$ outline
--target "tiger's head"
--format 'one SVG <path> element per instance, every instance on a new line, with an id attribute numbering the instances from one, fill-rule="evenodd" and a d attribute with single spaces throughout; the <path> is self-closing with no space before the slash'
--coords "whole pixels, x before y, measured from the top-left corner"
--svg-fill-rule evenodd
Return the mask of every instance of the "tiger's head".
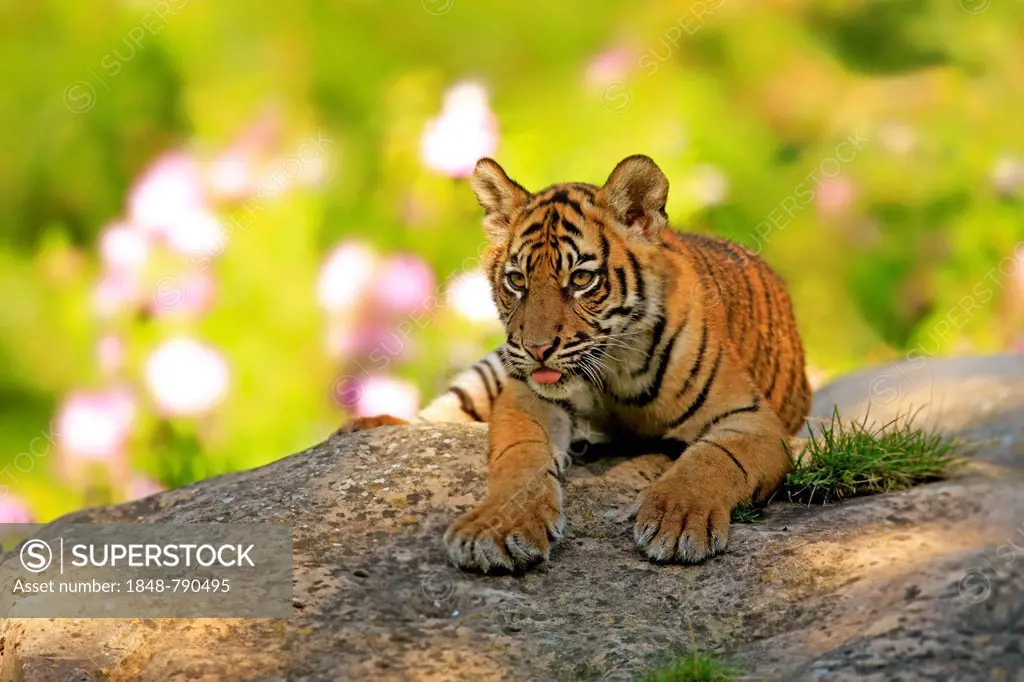
<path id="1" fill-rule="evenodd" d="M 533 194 L 511 179 L 494 159 L 480 159 L 470 180 L 475 193 L 485 211 L 484 226 L 490 244 L 484 256 L 495 302 L 506 330 L 503 358 L 510 376 L 526 381 L 535 392 L 548 399 L 564 399 L 588 385 L 600 388 L 617 349 L 626 349 L 633 337 L 660 318 L 661 279 L 651 269 L 658 253 L 659 234 L 668 221 L 664 210 L 669 183 L 657 165 L 647 156 L 630 156 L 618 164 L 602 187 L 577 183 L 558 184 Z"/>

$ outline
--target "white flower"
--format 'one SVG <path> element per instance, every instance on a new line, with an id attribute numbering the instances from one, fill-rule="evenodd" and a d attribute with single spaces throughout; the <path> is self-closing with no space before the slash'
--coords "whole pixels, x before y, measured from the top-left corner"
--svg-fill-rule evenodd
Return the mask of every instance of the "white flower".
<path id="1" fill-rule="evenodd" d="M 471 174 L 477 161 L 481 158 L 494 155 L 498 144 L 497 120 L 489 108 L 487 94 L 484 88 L 476 83 L 466 82 L 455 85 L 446 93 L 441 114 L 428 123 L 421 140 L 421 156 L 424 163 L 429 168 L 454 177 L 466 177 Z"/>
<path id="2" fill-rule="evenodd" d="M 179 152 L 173 152 L 165 155 L 152 164 L 134 184 L 129 197 L 129 211 L 132 222 L 156 233 L 163 233 L 176 216 L 196 210 L 204 205 L 200 171 L 197 162 L 189 155 Z"/>
<path id="3" fill-rule="evenodd" d="M 399 379 L 383 376 L 369 378 L 359 383 L 358 394 L 355 409 L 357 415 L 363 417 L 385 414 L 409 420 L 413 418 L 418 414 L 419 401 L 419 392 L 413 384 Z"/>
<path id="4" fill-rule="evenodd" d="M 451 282 L 446 292 L 447 303 L 461 315 L 473 321 L 480 322 L 491 321 L 497 323 L 499 319 L 499 314 L 491 297 L 491 287 L 486 275 L 480 271 L 473 271 L 461 275 Z"/>
<path id="5" fill-rule="evenodd" d="M 60 407 L 57 418 L 56 433 L 58 445 L 61 453 L 73 459 L 96 461 L 111 461 L 119 456 L 129 435 L 135 414 L 135 404 L 133 396 L 125 390 L 111 390 L 103 392 L 79 392 L 69 395 Z"/>
<path id="6" fill-rule="evenodd" d="M 349 241 L 335 247 L 328 255 L 319 273 L 317 284 L 317 295 L 320 305 L 329 312 L 341 312 L 355 305 L 366 293 L 373 279 L 378 259 L 376 252 L 368 245 L 355 241 Z"/>
<path id="7" fill-rule="evenodd" d="M 165 234 L 169 245 L 183 255 L 210 258 L 214 258 L 222 253 L 227 241 L 227 236 L 217 216 L 202 207 L 195 210 L 174 216 Z"/>
<path id="8" fill-rule="evenodd" d="M 138 272 L 142 270 L 148 261 L 150 250 L 150 242 L 146 233 L 128 224 L 116 223 L 105 227 L 99 238 L 99 248 L 102 261 L 109 269 L 121 272 Z"/>
<path id="9" fill-rule="evenodd" d="M 246 196 L 255 189 L 254 171 L 251 157 L 247 154 L 234 150 L 230 150 L 219 155 L 211 162 L 207 175 L 207 181 L 211 191 L 215 196 L 233 199 L 237 199 Z"/>
<path id="10" fill-rule="evenodd" d="M 729 186 L 728 179 L 716 166 L 709 164 L 702 164 L 695 167 L 691 181 L 691 191 L 699 204 L 706 207 L 718 205 L 724 202 L 728 198 Z"/>
<path id="11" fill-rule="evenodd" d="M 150 355 L 145 366 L 145 378 L 148 388 L 161 410 L 166 414 L 180 416 L 193 416 L 205 413 L 217 406 L 225 397 L 229 388 L 230 374 L 226 361 L 216 350 L 192 339 L 180 337 L 165 342 Z"/>
<path id="12" fill-rule="evenodd" d="M 1012 196 L 1019 192 L 1024 186 L 1024 163 L 1019 157 L 1005 155 L 996 162 L 991 172 L 991 179 L 998 193 L 1004 196 Z"/>
<path id="13" fill-rule="evenodd" d="M 218 220 L 206 206 L 202 186 L 202 177 L 197 163 L 192 157 L 182 153 L 171 153 L 161 158 L 151 166 L 135 184 L 129 198 L 129 210 L 132 222 L 149 232 L 165 239 L 170 246 L 184 255 L 214 257 L 222 251 L 226 242 L 226 236 Z"/>

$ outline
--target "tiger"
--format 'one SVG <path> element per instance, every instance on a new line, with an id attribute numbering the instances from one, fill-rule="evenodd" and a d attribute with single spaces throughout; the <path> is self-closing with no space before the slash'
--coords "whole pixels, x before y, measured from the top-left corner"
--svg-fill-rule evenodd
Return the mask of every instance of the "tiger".
<path id="1" fill-rule="evenodd" d="M 487 422 L 489 426 L 488 486 L 482 503 L 459 516 L 442 536 L 450 559 L 458 567 L 483 572 L 524 570 L 550 558 L 551 548 L 565 531 L 563 492 L 566 470 L 579 443 L 601 445 L 612 451 L 653 443 L 678 456 L 662 475 L 640 493 L 632 510 L 634 543 L 647 558 L 658 563 L 698 563 L 726 550 L 732 509 L 748 500 L 764 502 L 793 467 L 787 439 L 801 427 L 811 405 L 803 349 L 786 284 L 756 253 L 732 241 L 673 230 L 666 214 L 669 180 L 650 157 L 635 154 L 619 162 L 602 186 L 561 182 L 533 194 L 511 179 L 494 159 L 479 159 L 469 181 L 482 209 L 487 243 L 482 259 L 506 336 L 502 346 L 455 377 L 448 389 L 419 412 L 416 422 Z M 387 415 L 354 420 L 343 432 L 405 422 Z"/>

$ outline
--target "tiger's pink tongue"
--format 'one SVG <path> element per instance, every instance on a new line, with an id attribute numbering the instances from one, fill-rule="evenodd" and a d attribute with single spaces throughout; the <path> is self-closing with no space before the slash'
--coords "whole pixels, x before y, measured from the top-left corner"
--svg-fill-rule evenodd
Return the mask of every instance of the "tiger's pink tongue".
<path id="1" fill-rule="evenodd" d="M 558 382 L 562 377 L 562 372 L 554 369 L 547 368 L 543 368 L 534 371 L 531 375 L 534 381 L 540 384 L 548 384 Z"/>

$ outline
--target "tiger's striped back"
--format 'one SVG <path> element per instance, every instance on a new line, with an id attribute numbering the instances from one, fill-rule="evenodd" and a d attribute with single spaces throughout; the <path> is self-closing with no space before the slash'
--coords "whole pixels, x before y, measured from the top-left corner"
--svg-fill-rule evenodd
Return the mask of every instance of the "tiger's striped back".
<path id="1" fill-rule="evenodd" d="M 745 364 L 756 385 L 775 410 L 789 433 L 794 433 L 801 428 L 810 406 L 811 392 L 806 377 L 803 346 L 798 333 L 790 299 L 783 281 L 762 259 L 747 248 L 729 241 L 697 234 L 664 230 L 663 241 L 667 249 L 684 254 L 699 274 L 700 290 L 692 293 L 704 296 L 705 307 L 724 306 L 726 328 L 725 341 Z"/>

